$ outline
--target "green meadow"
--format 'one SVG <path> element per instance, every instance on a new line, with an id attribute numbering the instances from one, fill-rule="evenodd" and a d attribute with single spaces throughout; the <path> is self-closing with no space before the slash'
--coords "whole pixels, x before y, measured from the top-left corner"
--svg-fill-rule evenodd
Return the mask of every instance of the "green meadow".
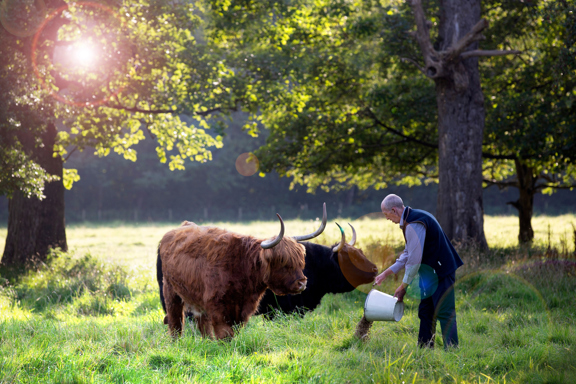
<path id="1" fill-rule="evenodd" d="M 576 383 L 576 303 L 575 214 L 554 217 L 538 216 L 534 218 L 535 241 L 529 248 L 517 245 L 518 222 L 516 217 L 485 217 L 485 229 L 490 251 L 458 248 L 465 264 L 457 273 L 456 293 L 460 348 L 444 351 L 440 334 L 436 338 L 436 350 L 420 349 L 416 345 L 419 322 L 417 314 L 418 300 L 407 297 L 404 318 L 399 322 L 374 322 L 367 342 L 352 336 L 362 315 L 365 298 L 370 287 L 365 286 L 351 293 L 325 296 L 320 307 L 304 316 L 280 316 L 272 322 L 256 315 L 231 341 L 203 340 L 195 329 L 187 326 L 182 338 L 174 340 L 167 334 L 155 279 L 156 246 L 163 234 L 179 223 L 89 223 L 67 226 L 69 254 L 55 252 L 48 263 L 35 272 L 16 277 L 4 271 L 0 281 L 0 383 L 231 383 L 546 383 Z M 344 227 L 350 240 L 349 221 L 358 233 L 357 245 L 381 268 L 386 267 L 402 249 L 403 237 L 397 226 L 375 215 L 364 218 L 330 220 L 326 230 L 315 242 L 330 245 L 340 240 L 335 221 Z M 278 222 L 212 223 L 240 233 L 270 238 L 279 232 Z M 317 229 L 318 221 L 287 220 L 286 235 L 303 234 Z M 392 294 L 400 279 L 384 281 L 379 289 Z M 1 228 L 0 239 L 5 239 L 6 228 Z"/>

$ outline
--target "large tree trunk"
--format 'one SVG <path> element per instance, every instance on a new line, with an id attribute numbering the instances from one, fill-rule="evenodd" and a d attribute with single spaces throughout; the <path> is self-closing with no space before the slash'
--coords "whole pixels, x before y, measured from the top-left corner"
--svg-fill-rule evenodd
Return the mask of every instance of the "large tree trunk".
<path id="1" fill-rule="evenodd" d="M 482 90 L 480 86 L 477 58 L 469 58 L 461 65 L 453 67 L 454 76 L 467 76 L 467 87 L 460 87 L 453 78 L 441 78 L 436 81 L 438 112 L 439 156 L 439 185 L 437 211 L 437 217 L 448 238 L 458 242 L 467 242 L 472 241 L 482 248 L 488 248 L 483 228 L 482 171 L 482 143 L 485 115 Z"/>
<path id="2" fill-rule="evenodd" d="M 533 169 L 520 160 L 516 159 L 515 164 L 517 176 L 519 193 L 519 198 L 517 201 L 508 203 L 518 209 L 519 215 L 519 226 L 520 228 L 518 238 L 520 244 L 530 243 L 534 237 L 534 232 L 531 223 L 533 212 L 533 206 L 534 196 L 536 192 L 536 183 L 537 179 L 534 175 Z"/>
<path id="3" fill-rule="evenodd" d="M 483 228 L 482 176 L 482 143 L 485 114 L 477 58 L 478 40 L 482 38 L 481 33 L 488 25 L 487 21 L 480 18 L 481 11 L 480 0 L 441 0 L 438 38 L 435 44 L 431 43 L 429 30 L 433 23 L 427 20 L 420 0 L 407 0 L 411 6 L 414 13 L 417 30 L 415 36 L 421 48 L 425 65 L 419 68 L 426 76 L 435 81 L 437 94 L 439 146 L 439 185 L 437 211 L 437 218 L 449 238 L 457 242 L 472 242 L 484 249 L 487 245 Z"/>
<path id="4" fill-rule="evenodd" d="M 58 247 L 67 251 L 67 246 L 65 230 L 64 199 L 64 188 L 62 180 L 63 172 L 63 162 L 61 158 L 53 156 L 53 148 L 57 132 L 54 124 L 50 123 L 42 137 L 43 146 L 39 148 L 28 148 L 34 151 L 34 159 L 50 174 L 59 176 L 60 180 L 45 184 L 44 193 L 46 197 L 42 200 L 35 198 L 27 198 L 22 192 L 16 192 L 9 202 L 9 209 L 8 232 L 2 261 L 2 265 L 23 266 L 39 261 L 45 261 L 50 248 Z"/>
<path id="5" fill-rule="evenodd" d="M 488 248 L 483 228 L 482 171 L 482 156 L 481 152 L 484 123 L 484 109 L 482 103 L 483 96 L 478 81 L 464 92 L 458 92 L 449 81 L 437 81 L 437 95 L 439 122 L 439 185 L 437 211 L 438 220 L 447 235 L 451 240 L 459 242 L 467 242 L 472 241 L 482 248 Z M 478 72 L 476 67 L 476 80 L 478 80 Z"/>
<path id="6" fill-rule="evenodd" d="M 483 93 L 481 87 L 477 57 L 464 59 L 457 58 L 446 62 L 443 68 L 445 75 L 435 79 L 437 96 L 439 145 L 439 185 L 437 215 L 439 222 L 449 238 L 457 242 L 472 242 L 485 249 L 487 245 L 483 228 L 482 174 L 482 144 L 485 116 Z M 435 48 L 440 51 L 448 51 L 454 48 L 463 37 L 480 21 L 481 11 L 479 0 L 460 0 L 456 1 L 440 1 L 440 19 L 438 40 Z M 464 51 L 478 49 L 478 43 L 473 41 Z"/>

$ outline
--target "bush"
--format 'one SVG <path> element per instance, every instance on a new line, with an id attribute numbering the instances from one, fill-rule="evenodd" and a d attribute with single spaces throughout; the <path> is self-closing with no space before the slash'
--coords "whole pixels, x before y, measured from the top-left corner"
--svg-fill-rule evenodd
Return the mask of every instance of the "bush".
<path id="1" fill-rule="evenodd" d="M 13 305 L 17 303 L 26 308 L 41 312 L 58 305 L 69 304 L 76 300 L 80 300 L 79 307 L 84 314 L 102 314 L 111 313 L 108 301 L 115 300 L 126 300 L 132 298 L 132 290 L 129 286 L 129 273 L 119 265 L 111 266 L 100 261 L 89 254 L 77 259 L 68 254 L 55 249 L 50 255 L 47 262 L 41 265 L 37 270 L 29 271 L 13 286 L 8 285 L 0 289 L 0 294 L 9 298 Z"/>

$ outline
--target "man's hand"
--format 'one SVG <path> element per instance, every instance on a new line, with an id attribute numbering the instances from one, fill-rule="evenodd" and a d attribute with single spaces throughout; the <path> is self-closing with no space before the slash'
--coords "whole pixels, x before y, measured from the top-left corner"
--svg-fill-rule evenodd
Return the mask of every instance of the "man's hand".
<path id="1" fill-rule="evenodd" d="M 389 268 L 375 278 L 373 286 L 374 285 L 378 285 L 383 281 L 389 276 L 393 274 L 393 271 Z"/>
<path id="2" fill-rule="evenodd" d="M 397 297 L 398 301 L 399 302 L 403 302 L 403 298 L 406 293 L 406 288 L 404 284 L 401 284 L 396 290 L 394 294 L 394 297 Z"/>

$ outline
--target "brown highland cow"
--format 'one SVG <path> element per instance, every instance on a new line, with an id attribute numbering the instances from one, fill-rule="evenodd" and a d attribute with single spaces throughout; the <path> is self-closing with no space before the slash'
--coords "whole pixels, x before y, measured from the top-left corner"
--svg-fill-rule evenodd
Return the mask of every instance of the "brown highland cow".
<path id="1" fill-rule="evenodd" d="M 165 301 L 167 314 L 164 320 L 173 336 L 181 335 L 185 312 L 193 312 L 198 328 L 204 337 L 213 337 L 220 339 L 234 336 L 233 325 L 244 325 L 256 310 L 267 287 L 278 295 L 295 294 L 302 292 L 306 287 L 307 278 L 303 274 L 305 259 L 305 247 L 297 241 L 306 240 L 319 235 L 325 227 L 325 219 L 320 229 L 313 234 L 294 237 L 284 237 L 284 224 L 279 214 L 281 230 L 276 239 L 264 240 L 231 232 L 220 228 L 200 226 L 186 220 L 180 227 L 165 234 L 160 243 L 158 250 L 163 272 L 163 294 Z"/>

